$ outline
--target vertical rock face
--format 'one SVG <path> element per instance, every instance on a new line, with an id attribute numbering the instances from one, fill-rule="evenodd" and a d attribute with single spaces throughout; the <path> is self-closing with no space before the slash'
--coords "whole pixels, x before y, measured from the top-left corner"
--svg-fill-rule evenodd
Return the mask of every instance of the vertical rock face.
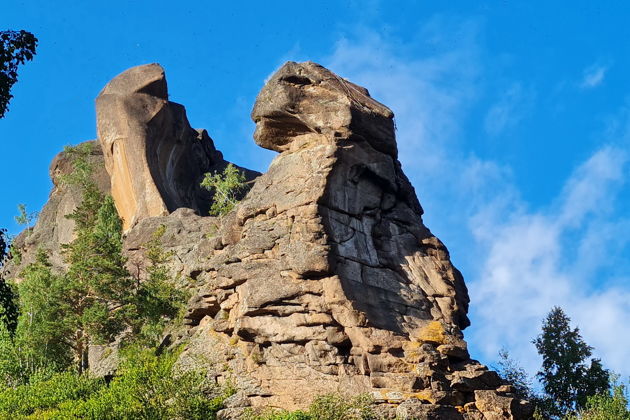
<path id="1" fill-rule="evenodd" d="M 192 360 L 201 355 L 226 366 L 253 406 L 303 407 L 317 394 L 371 392 L 384 409 L 408 418 L 527 418 L 529 406 L 513 398 L 495 373 L 470 360 L 461 330 L 468 326 L 468 294 L 461 275 L 451 263 L 446 247 L 423 225 L 421 206 L 398 161 L 392 111 L 370 97 L 365 89 L 344 80 L 315 63 L 286 63 L 268 82 L 259 95 L 251 117 L 256 123 L 255 141 L 263 147 L 281 152 L 234 211 L 221 220 L 218 232 L 213 239 L 203 238 L 183 259 L 191 262 L 188 274 L 199 283 L 199 291 L 191 301 L 187 319 L 193 337 L 181 360 Z M 486 400 L 503 401 L 493 405 Z"/>
<path id="2" fill-rule="evenodd" d="M 96 100 L 98 138 L 104 152 L 106 168 L 111 178 L 111 191 L 126 230 L 144 218 L 165 215 L 181 207 L 191 208 L 199 214 L 207 214 L 212 200 L 211 194 L 199 186 L 206 172 L 222 171 L 227 164 L 205 130 L 198 131 L 191 128 L 183 106 L 169 101 L 164 69 L 156 63 L 130 68 L 112 80 L 101 92 Z M 256 176 L 256 172 L 246 171 L 249 180 Z"/>

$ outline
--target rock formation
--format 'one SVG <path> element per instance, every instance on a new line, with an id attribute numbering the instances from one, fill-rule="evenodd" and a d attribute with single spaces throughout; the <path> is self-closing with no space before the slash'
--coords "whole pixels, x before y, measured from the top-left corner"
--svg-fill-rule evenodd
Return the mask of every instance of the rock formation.
<path id="1" fill-rule="evenodd" d="M 259 94 L 251 116 L 257 125 L 254 137 L 257 145 L 279 152 L 266 173 L 256 178 L 246 197 L 228 214 L 219 218 L 206 216 L 212 197 L 198 186 L 205 172 L 223 169 L 226 164 L 206 132 L 191 129 L 182 106 L 169 102 L 163 69 L 155 64 L 132 68 L 109 82 L 97 99 L 98 132 L 115 202 L 126 227 L 125 251 L 130 259 L 130 270 L 143 265 L 143 246 L 159 226 L 167 227 L 161 243 L 172 255 L 171 274 L 192 291 L 184 326 L 172 327 L 163 344 L 186 346 L 178 362 L 183 366 L 204 366 L 218 382 L 231 381 L 239 391 L 220 414 L 224 418 L 238 418 L 246 407 L 303 408 L 317 395 L 332 392 L 347 394 L 371 393 L 385 417 L 424 419 L 530 419 L 531 405 L 514 397 L 512 387 L 469 356 L 462 332 L 469 324 L 467 314 L 469 299 L 463 278 L 451 262 L 447 248 L 422 223 L 423 210 L 398 160 L 392 110 L 372 99 L 367 90 L 345 80 L 315 63 L 287 63 L 273 75 Z M 55 215 L 72 211 L 73 202 L 63 206 L 55 204 Z M 59 243 L 70 239 L 59 235 L 47 237 L 46 241 Z M 38 223 L 53 223 L 48 215 Z M 249 180 L 258 175 L 248 170 Z"/>
<path id="2" fill-rule="evenodd" d="M 168 101 L 167 85 L 163 69 L 157 64 L 148 64 L 127 70 L 112 80 L 100 93 L 96 100 L 97 124 L 98 137 L 105 157 L 105 166 L 111 178 L 111 192 L 126 230 L 144 218 L 165 215 L 181 207 L 191 208 L 199 214 L 207 215 L 213 198 L 211 193 L 199 186 L 205 173 L 223 170 L 227 164 L 206 131 L 192 129 L 187 119 L 185 109 L 182 105 Z M 250 180 L 259 174 L 245 169 L 246 177 Z"/>
<path id="3" fill-rule="evenodd" d="M 413 418 L 526 418 L 530 406 L 513 398 L 496 374 L 469 358 L 461 330 L 468 326 L 468 294 L 461 275 L 451 264 L 446 247 L 422 224 L 422 208 L 398 161 L 392 111 L 372 99 L 366 90 L 342 79 L 315 63 L 287 63 L 272 77 L 260 93 L 251 116 L 256 123 L 255 142 L 280 153 L 234 211 L 219 221 L 218 233 L 212 238 L 202 238 L 182 259 L 187 275 L 197 280 L 198 291 L 191 301 L 187 318 L 192 336 L 182 359 L 209 358 L 214 366 L 228 366 L 227 373 L 218 369 L 217 377 L 234 380 L 250 405 L 290 408 L 305 407 L 314 396 L 329 392 L 372 393 L 385 412 Z M 235 416 L 240 409 L 234 406 L 224 416 Z M 176 231 L 166 224 L 172 237 Z"/>
<path id="4" fill-rule="evenodd" d="M 39 213 L 37 222 L 35 226 L 23 232 L 14 239 L 13 245 L 18 251 L 21 258 L 10 260 L 4 269 L 12 276 L 18 276 L 21 270 L 35 260 L 38 247 L 48 252 L 50 263 L 55 267 L 63 267 L 62 245 L 71 242 L 74 238 L 74 221 L 66 217 L 81 203 L 82 193 L 77 186 L 62 182 L 63 177 L 72 171 L 72 166 L 66 152 L 61 152 L 53 160 L 50 166 L 49 173 L 54 186 L 46 204 Z M 93 178 L 100 190 L 106 193 L 110 191 L 110 179 L 104 167 L 103 155 L 97 141 L 90 141 L 91 153 L 88 159 L 94 169 Z"/>

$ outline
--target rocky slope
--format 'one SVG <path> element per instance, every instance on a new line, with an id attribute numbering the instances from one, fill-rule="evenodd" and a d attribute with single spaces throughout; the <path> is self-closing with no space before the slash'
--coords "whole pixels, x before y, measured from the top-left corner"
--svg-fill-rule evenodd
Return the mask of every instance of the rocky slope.
<path id="1" fill-rule="evenodd" d="M 184 365 L 203 363 L 218 381 L 232 381 L 239 391 L 220 415 L 236 419 L 246 406 L 271 406 L 292 409 L 306 406 L 317 395 L 330 392 L 372 393 L 384 416 L 425 419 L 530 419 L 531 405 L 516 399 L 494 373 L 470 358 L 461 331 L 468 326 L 468 294 L 461 274 L 451 263 L 447 249 L 423 224 L 421 206 L 398 161 L 392 110 L 372 99 L 366 89 L 351 83 L 314 63 L 288 63 L 275 73 L 260 92 L 251 116 L 256 124 L 255 141 L 259 146 L 279 152 L 266 173 L 256 178 L 249 192 L 232 212 L 221 218 L 205 217 L 212 197 L 198 187 L 203 173 L 222 169 L 226 164 L 205 131 L 191 130 L 182 106 L 169 102 L 163 69 L 153 64 L 127 70 L 107 85 L 97 99 L 98 133 L 111 190 L 127 230 L 125 245 L 132 271 L 143 267 L 143 245 L 160 225 L 167 227 L 162 244 L 173 253 L 171 272 L 193 291 L 183 328 L 173 330 L 168 342 L 187 346 L 179 361 Z M 41 218 L 34 232 L 54 232 L 60 214 L 70 212 L 76 200 L 63 205 L 57 196 L 65 194 L 56 187 L 43 213 L 57 216 Z M 38 240 L 52 250 L 70 237 L 41 233 Z M 258 174 L 247 170 L 249 180 Z"/>

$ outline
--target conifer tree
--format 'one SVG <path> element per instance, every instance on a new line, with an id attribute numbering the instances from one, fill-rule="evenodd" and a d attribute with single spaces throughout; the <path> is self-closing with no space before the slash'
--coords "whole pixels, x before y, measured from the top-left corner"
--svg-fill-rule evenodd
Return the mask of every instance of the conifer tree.
<path id="1" fill-rule="evenodd" d="M 546 403 L 549 414 L 555 416 L 563 416 L 574 412 L 584 407 L 589 397 L 598 394 L 608 393 L 610 387 L 609 380 L 609 372 L 603 368 L 600 360 L 591 358 L 593 348 L 586 344 L 579 332 L 578 328 L 571 328 L 569 318 L 560 307 L 554 307 L 543 322 L 542 332 L 533 342 L 543 359 L 542 369 L 536 374 L 542 383 L 547 399 Z"/>
<path id="2" fill-rule="evenodd" d="M 19 311 L 17 303 L 17 296 L 13 288 L 2 276 L 2 269 L 6 260 L 10 257 L 8 250 L 8 242 L 6 236 L 6 230 L 0 228 L 0 322 L 11 335 L 14 333 L 17 326 Z"/>
<path id="3" fill-rule="evenodd" d="M 74 325 L 75 331 L 73 346 L 77 357 L 80 361 L 80 369 L 87 369 L 87 350 L 91 343 L 106 343 L 111 341 L 126 328 L 126 315 L 132 305 L 134 282 L 124 265 L 126 261 L 122 254 L 122 223 L 117 213 L 111 196 L 106 196 L 96 214 L 95 218 L 91 224 L 88 208 L 100 200 L 92 200 L 89 195 L 73 215 L 77 221 L 76 239 L 66 247 L 66 261 L 69 265 L 69 270 L 65 277 L 66 287 L 64 302 L 68 309 L 67 316 Z"/>

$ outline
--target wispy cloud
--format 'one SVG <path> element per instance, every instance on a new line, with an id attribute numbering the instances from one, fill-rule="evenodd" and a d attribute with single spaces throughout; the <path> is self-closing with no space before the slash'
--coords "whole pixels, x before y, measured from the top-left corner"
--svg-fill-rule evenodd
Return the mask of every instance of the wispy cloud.
<path id="1" fill-rule="evenodd" d="M 521 206 L 501 214 L 494 214 L 489 218 L 479 215 L 481 228 L 474 231 L 477 244 L 485 248 L 488 253 L 470 287 L 476 324 L 472 338 L 487 356 L 494 354 L 503 346 L 507 346 L 531 371 L 535 371 L 538 361 L 529 342 L 538 332 L 542 318 L 555 305 L 562 306 L 582 329 L 587 340 L 613 369 L 628 373 L 624 355 L 630 340 L 630 326 L 624 321 L 630 318 L 630 300 L 624 299 L 630 296 L 630 288 L 613 286 L 597 277 L 612 261 L 615 250 L 626 245 L 611 237 L 628 238 L 630 219 L 614 213 L 615 199 L 625 191 L 629 157 L 623 149 L 611 146 L 604 146 L 583 163 L 566 182 L 564 189 L 548 208 L 538 211 L 523 211 Z"/>
<path id="2" fill-rule="evenodd" d="M 579 86 L 583 89 L 591 89 L 596 87 L 600 85 L 604 80 L 609 67 L 608 65 L 598 64 L 593 64 L 584 70 L 582 79 Z"/>
<path id="3" fill-rule="evenodd" d="M 522 84 L 517 82 L 508 87 L 500 96 L 496 103 L 490 108 L 486 115 L 484 122 L 484 126 L 487 133 L 491 135 L 498 135 L 511 128 L 517 125 L 530 109 L 533 102 L 533 93 L 525 89 Z"/>
<path id="4" fill-rule="evenodd" d="M 391 107 L 396 113 L 400 154 L 403 167 L 415 186 L 426 211 L 427 225 L 447 240 L 457 266 L 465 259 L 467 267 L 465 274 L 470 289 L 473 326 L 466 333 L 467 339 L 482 360 L 493 362 L 501 346 L 505 346 L 533 372 L 538 364 L 531 340 L 538 332 L 542 319 L 553 305 L 562 305 L 581 328 L 586 339 L 610 367 L 625 375 L 630 374 L 626 361 L 630 330 L 630 280 L 602 281 L 614 265 L 624 266 L 621 260 L 630 238 L 630 218 L 617 205 L 620 197 L 628 194 L 628 153 L 613 138 L 575 169 L 553 201 L 546 206 L 535 208 L 522 197 L 512 178 L 511 168 L 498 162 L 477 157 L 468 143 L 462 123 L 480 95 L 483 50 L 478 41 L 479 27 L 475 21 L 448 21 L 437 19 L 422 28 L 417 38 L 432 44 L 420 51 L 398 39 L 388 39 L 369 31 L 360 31 L 339 41 L 330 57 L 322 63 L 351 80 L 368 87 L 374 97 Z M 482 129 L 495 134 L 512 127 L 523 118 L 523 105 L 528 103 L 528 93 L 522 85 L 515 82 L 488 113 Z M 607 67 L 585 73 L 585 83 L 592 88 L 603 81 Z M 628 121 L 617 121 L 611 126 L 628 128 Z"/>

